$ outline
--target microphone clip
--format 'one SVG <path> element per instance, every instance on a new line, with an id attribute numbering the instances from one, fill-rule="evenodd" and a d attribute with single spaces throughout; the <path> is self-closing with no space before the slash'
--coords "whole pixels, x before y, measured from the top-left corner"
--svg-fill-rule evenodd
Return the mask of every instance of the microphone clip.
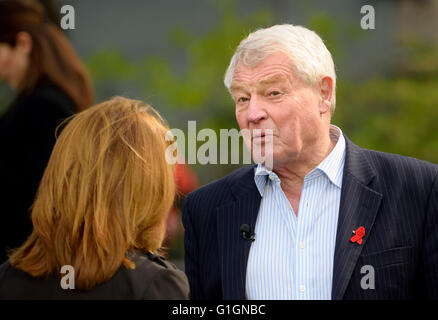
<path id="1" fill-rule="evenodd" d="M 248 224 L 242 224 L 240 227 L 241 234 L 244 239 L 246 240 L 255 241 L 255 234 L 250 232 L 250 228 Z"/>

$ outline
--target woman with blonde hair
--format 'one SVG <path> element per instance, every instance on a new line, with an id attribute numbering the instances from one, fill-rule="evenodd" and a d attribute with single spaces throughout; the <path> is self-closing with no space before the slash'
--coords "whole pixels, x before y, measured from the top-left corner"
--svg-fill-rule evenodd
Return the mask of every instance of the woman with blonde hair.
<path id="1" fill-rule="evenodd" d="M 152 107 L 139 101 L 117 97 L 86 110 L 72 117 L 62 131 L 56 143 L 39 187 L 32 211 L 33 232 L 24 244 L 13 252 L 6 263 L 0 266 L 0 298 L 15 299 L 69 299 L 188 299 L 188 284 L 184 273 L 160 257 L 158 253 L 165 235 L 167 215 L 175 197 L 174 168 L 166 161 L 165 154 L 170 143 L 165 138 L 168 128 L 164 121 Z M 67 271 L 60 271 L 63 267 L 74 272 L 73 280 L 65 281 Z"/>

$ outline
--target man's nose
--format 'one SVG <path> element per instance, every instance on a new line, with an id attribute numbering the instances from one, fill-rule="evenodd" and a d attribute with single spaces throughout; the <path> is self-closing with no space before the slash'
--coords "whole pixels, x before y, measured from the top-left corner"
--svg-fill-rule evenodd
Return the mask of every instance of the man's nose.
<path id="1" fill-rule="evenodd" d="M 260 100 L 259 100 L 257 96 L 253 95 L 250 99 L 247 111 L 247 118 L 248 122 L 256 123 L 262 120 L 267 119 L 267 115 Z"/>

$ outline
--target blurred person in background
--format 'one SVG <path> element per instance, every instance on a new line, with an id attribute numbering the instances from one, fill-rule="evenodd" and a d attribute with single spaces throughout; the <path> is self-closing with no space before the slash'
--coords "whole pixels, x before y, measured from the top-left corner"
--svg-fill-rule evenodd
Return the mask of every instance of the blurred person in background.
<path id="1" fill-rule="evenodd" d="M 30 206 L 34 199 L 37 188 L 55 142 L 55 129 L 62 120 L 75 113 L 84 110 L 93 103 L 93 96 L 91 82 L 84 66 L 79 59 L 71 45 L 56 25 L 47 21 L 43 7 L 35 1 L 17 1 L 1 0 L 0 5 L 0 79 L 6 82 L 16 93 L 16 98 L 0 119 L 0 211 L 2 215 L 2 221 L 0 229 L 0 262 L 5 261 L 7 250 L 21 245 L 30 233 L 32 229 L 29 213 Z"/>
<path id="2" fill-rule="evenodd" d="M 9 299 L 188 299 L 188 282 L 184 273 L 162 258 L 159 253 L 166 231 L 166 220 L 175 195 L 174 166 L 167 163 L 165 153 L 172 141 L 165 141 L 164 137 L 168 129 L 166 123 L 152 107 L 139 101 L 117 97 L 86 110 L 72 117 L 59 136 L 40 184 L 32 211 L 33 232 L 24 244 L 13 252 L 8 261 L 0 266 L 0 298 Z M 62 289 L 60 269 L 66 264 L 74 268 L 74 289 Z"/>

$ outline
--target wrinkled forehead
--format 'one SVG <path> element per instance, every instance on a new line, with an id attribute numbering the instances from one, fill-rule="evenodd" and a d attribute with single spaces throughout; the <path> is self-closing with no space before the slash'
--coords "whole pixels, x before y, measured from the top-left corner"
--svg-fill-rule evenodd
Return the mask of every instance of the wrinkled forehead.
<path id="1" fill-rule="evenodd" d="M 282 53 L 276 53 L 267 57 L 257 64 L 253 66 L 247 66 L 241 60 L 237 63 L 230 88 L 231 91 L 235 90 L 244 86 L 264 86 L 279 83 L 292 82 L 294 75 L 294 65 L 289 57 Z"/>

